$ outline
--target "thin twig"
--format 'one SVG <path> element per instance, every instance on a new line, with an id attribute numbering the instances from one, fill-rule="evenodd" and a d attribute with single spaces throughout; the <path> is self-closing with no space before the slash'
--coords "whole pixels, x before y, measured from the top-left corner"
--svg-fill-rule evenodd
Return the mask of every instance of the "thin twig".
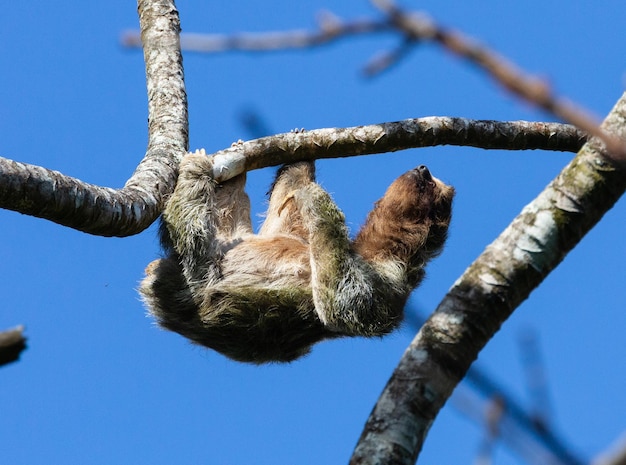
<path id="1" fill-rule="evenodd" d="M 374 33 L 394 31 L 392 25 L 385 21 L 362 19 L 346 22 L 342 21 L 336 16 L 327 12 L 322 12 L 318 17 L 318 29 L 312 31 L 304 30 L 295 30 L 280 32 L 252 33 L 243 33 L 230 35 L 218 34 L 203 34 L 181 33 L 181 48 L 186 51 L 204 53 L 217 53 L 231 51 L 267 52 L 281 50 L 307 48 L 324 45 L 337 40 L 357 35 L 368 35 Z M 141 39 L 137 31 L 125 31 L 121 37 L 121 44 L 126 47 L 141 47 Z"/>

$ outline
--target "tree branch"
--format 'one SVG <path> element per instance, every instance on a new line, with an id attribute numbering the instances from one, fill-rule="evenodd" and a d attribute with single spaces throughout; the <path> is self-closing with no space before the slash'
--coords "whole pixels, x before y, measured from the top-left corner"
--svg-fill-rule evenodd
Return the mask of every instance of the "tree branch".
<path id="1" fill-rule="evenodd" d="M 259 33 L 246 33 L 231 35 L 181 33 L 181 48 L 186 51 L 204 53 L 216 53 L 230 51 L 270 51 L 305 48 L 324 45 L 342 38 L 346 38 L 351 36 L 393 31 L 394 27 L 386 21 L 363 19 L 346 22 L 341 21 L 338 17 L 329 12 L 322 12 L 318 17 L 318 29 L 313 31 L 301 30 L 296 30 L 281 32 Z M 122 34 L 121 42 L 124 47 L 141 47 L 141 40 L 139 34 L 134 31 L 127 31 Z"/>
<path id="2" fill-rule="evenodd" d="M 489 454 L 493 452 L 492 447 L 496 441 L 501 441 L 528 464 L 547 463 L 554 465 L 583 465 L 588 462 L 577 454 L 557 433 L 554 427 L 537 414 L 548 414 L 548 410 L 534 411 L 537 405 L 533 406 L 533 412 L 526 408 L 494 378 L 475 364 L 471 364 L 463 380 L 470 393 L 455 389 L 449 401 L 458 411 L 472 420 L 484 431 L 484 443 L 479 453 Z M 425 322 L 417 308 L 406 307 L 405 311 L 408 328 L 418 331 Z M 491 463 L 486 460 L 481 461 L 479 456 L 474 463 Z M 526 352 L 529 347 L 524 347 L 521 352 Z"/>
<path id="3" fill-rule="evenodd" d="M 106 236 L 126 236 L 139 233 L 151 224 L 159 214 L 163 195 L 172 190 L 176 179 L 178 161 L 187 150 L 188 138 L 187 107 L 179 42 L 180 25 L 174 2 L 169 0 L 138 0 L 140 24 L 144 43 L 149 109 L 149 139 L 148 148 L 144 158 L 124 188 L 117 190 L 90 184 L 48 169 L 0 158 L 0 207 L 43 218 L 89 233 Z"/>
<path id="4" fill-rule="evenodd" d="M 616 202 L 626 188 L 626 176 L 606 161 L 606 148 L 596 139 L 592 139 L 535 200 L 523 209 L 510 225 L 477 259 L 457 281 L 408 347 L 369 417 L 351 460 L 351 464 L 414 464 L 427 433 L 439 411 L 480 351 L 513 311 Z M 615 137 L 626 139 L 626 94 L 624 94 L 603 124 L 603 129 Z"/>
<path id="5" fill-rule="evenodd" d="M 425 117 L 394 122 L 345 128 L 330 128 L 301 132 L 293 132 L 266 137 L 238 144 L 214 154 L 214 176 L 220 183 L 243 172 L 292 161 L 345 157 L 392 152 L 405 149 L 446 145 L 469 146 L 486 149 L 523 150 L 537 149 L 559 151 L 577 151 L 587 139 L 587 135 L 573 126 L 553 123 L 517 121 L 505 122 L 446 117 Z"/>
<path id="6" fill-rule="evenodd" d="M 184 103 L 184 89 L 178 89 L 178 95 L 172 96 L 168 89 L 175 86 L 153 78 L 149 80 L 151 115 L 150 124 L 151 138 L 146 156 L 124 188 L 119 190 L 93 185 L 45 168 L 0 158 L 0 207 L 43 218 L 86 232 L 106 236 L 123 236 L 135 234 L 151 224 L 159 213 L 160 203 L 164 195 L 174 188 L 179 157 L 185 152 L 182 145 L 187 143 L 186 121 L 174 119 L 186 114 Z M 302 133 L 289 133 L 266 137 L 235 145 L 215 154 L 215 179 L 222 181 L 246 171 L 298 160 L 343 157 L 389 152 L 413 148 L 443 145 L 471 146 L 485 149 L 577 151 L 586 140 L 586 134 L 572 126 L 554 123 L 516 121 L 510 122 L 444 117 L 427 117 L 396 122 L 346 128 L 321 129 Z M 163 70 L 147 71 L 152 76 L 158 76 Z M 147 56 L 147 62 L 151 63 L 154 59 Z"/>

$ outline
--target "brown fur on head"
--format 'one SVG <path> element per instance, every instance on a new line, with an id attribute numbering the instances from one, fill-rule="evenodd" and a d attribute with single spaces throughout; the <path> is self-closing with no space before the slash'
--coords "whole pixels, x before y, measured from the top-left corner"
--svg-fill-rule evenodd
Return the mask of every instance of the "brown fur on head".
<path id="1" fill-rule="evenodd" d="M 447 236 L 447 232 L 451 217 L 451 208 L 454 195 L 454 189 L 433 177 L 427 167 L 422 165 L 405 173 L 394 181 L 387 190 L 383 198 L 378 201 L 354 241 L 355 250 L 367 260 L 376 261 L 394 260 L 407 264 L 410 268 L 423 267 L 426 261 L 440 253 Z"/>

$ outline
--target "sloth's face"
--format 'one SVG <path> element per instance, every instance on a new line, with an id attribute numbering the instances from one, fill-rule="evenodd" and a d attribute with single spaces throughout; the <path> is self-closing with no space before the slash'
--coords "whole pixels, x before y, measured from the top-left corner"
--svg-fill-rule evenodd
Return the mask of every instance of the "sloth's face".
<path id="1" fill-rule="evenodd" d="M 397 216 L 413 222 L 420 223 L 429 219 L 439 221 L 449 219 L 451 212 L 451 206 L 454 195 L 454 189 L 433 176 L 427 166 L 421 165 L 402 175 L 392 183 L 378 206 L 388 209 Z"/>
<path id="2" fill-rule="evenodd" d="M 434 179 L 428 168 L 424 164 L 417 167 L 404 174 L 413 181 L 422 193 L 428 189 L 433 189 L 435 185 Z"/>

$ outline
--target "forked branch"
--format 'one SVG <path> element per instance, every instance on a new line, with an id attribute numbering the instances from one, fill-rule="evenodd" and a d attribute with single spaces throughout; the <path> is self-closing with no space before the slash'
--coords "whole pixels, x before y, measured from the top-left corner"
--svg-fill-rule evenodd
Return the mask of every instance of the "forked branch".
<path id="1" fill-rule="evenodd" d="M 145 56 L 149 107 L 149 140 L 147 153 L 123 189 L 114 189 L 93 185 L 48 169 L 0 158 L 0 207 L 43 218 L 89 233 L 106 236 L 127 236 L 141 232 L 153 222 L 160 212 L 163 195 L 171 191 L 176 179 L 178 161 L 187 150 L 188 136 L 187 107 L 179 42 L 180 23 L 174 2 L 170 0 L 138 0 L 138 6 Z"/>
<path id="2" fill-rule="evenodd" d="M 469 146 L 485 149 L 575 151 L 586 141 L 587 135 L 573 126 L 556 123 L 515 121 L 509 122 L 443 117 L 427 117 L 396 122 L 346 128 L 330 128 L 298 133 L 279 134 L 238 144 L 215 154 L 217 171 L 214 175 L 217 180 L 223 181 L 245 171 L 299 160 L 344 157 L 397 151 L 412 148 L 446 145 Z M 182 115 L 185 110 L 181 104 L 178 110 L 165 103 L 160 106 L 153 102 L 151 110 L 158 116 L 151 120 L 152 137 L 146 156 L 124 188 L 119 190 L 87 184 L 77 179 L 40 167 L 0 158 L 0 207 L 43 218 L 89 233 L 106 236 L 125 236 L 138 233 L 150 225 L 159 214 L 163 195 L 171 192 L 175 184 L 178 161 L 184 150 L 182 144 L 187 144 L 186 125 L 182 123 L 169 129 L 153 122 L 172 114 Z M 157 95 L 149 100 L 165 100 L 166 96 Z M 185 97 L 182 88 L 176 99 Z M 174 135 L 168 139 L 168 131 Z"/>

